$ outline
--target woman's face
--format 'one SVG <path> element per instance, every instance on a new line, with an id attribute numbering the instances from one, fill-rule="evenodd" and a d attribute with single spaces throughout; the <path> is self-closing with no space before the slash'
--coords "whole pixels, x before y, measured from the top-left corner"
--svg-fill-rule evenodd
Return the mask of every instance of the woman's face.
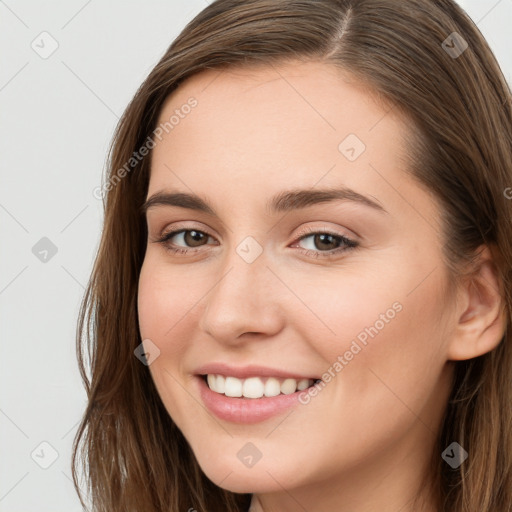
<path id="1" fill-rule="evenodd" d="M 165 103 L 158 124 L 168 123 L 155 139 L 147 200 L 148 245 L 140 276 L 138 306 L 141 336 L 152 361 L 149 368 L 165 407 L 189 443 L 204 473 L 217 485 L 236 492 L 275 493 L 294 490 L 298 500 L 305 489 L 321 494 L 331 482 L 346 502 L 366 482 L 371 490 L 401 480 L 404 496 L 409 495 L 432 450 L 434 438 L 448 395 L 452 368 L 445 363 L 455 318 L 442 253 L 438 205 L 432 196 L 408 175 L 404 158 L 408 125 L 393 111 L 378 105 L 349 75 L 321 63 L 290 63 L 275 67 L 206 71 L 187 80 Z M 211 379 L 218 391 L 210 391 L 203 374 L 222 375 Z M 172 231 L 178 231 L 163 243 L 157 242 Z M 310 389 L 301 389 L 317 379 L 323 379 Z"/>

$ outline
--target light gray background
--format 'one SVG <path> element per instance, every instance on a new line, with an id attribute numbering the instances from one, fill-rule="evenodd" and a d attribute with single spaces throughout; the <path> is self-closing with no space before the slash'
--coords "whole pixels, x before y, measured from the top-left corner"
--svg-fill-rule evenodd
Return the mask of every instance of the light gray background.
<path id="1" fill-rule="evenodd" d="M 102 203 L 91 194 L 100 185 L 109 143 L 118 119 L 139 85 L 186 23 L 207 5 L 206 0 L 74 1 L 0 1 L 2 61 L 0 71 L 0 170 L 1 174 L 0 203 L 1 243 L 0 301 L 2 354 L 0 358 L 0 512 L 72 512 L 82 510 L 71 481 L 70 462 L 72 441 L 85 404 L 85 395 L 78 372 L 75 354 L 75 332 L 79 306 L 99 242 L 102 218 Z M 512 0 L 466 0 L 460 2 L 477 24 L 495 52 L 510 83 L 512 75 Z M 44 236 L 57 248 L 56 254 L 40 252 L 37 258 L 32 249 Z M 44 53 L 50 51 L 54 40 L 59 46 L 49 57 Z M 36 254 L 45 247 L 36 246 Z"/>

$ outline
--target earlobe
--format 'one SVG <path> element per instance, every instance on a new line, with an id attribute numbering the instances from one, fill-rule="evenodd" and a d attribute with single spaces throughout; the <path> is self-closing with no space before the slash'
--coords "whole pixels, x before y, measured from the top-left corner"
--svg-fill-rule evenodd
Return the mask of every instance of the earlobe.
<path id="1" fill-rule="evenodd" d="M 493 260 L 491 252 L 487 246 L 479 254 L 478 262 L 474 271 L 469 275 L 465 277 L 460 290 L 462 297 L 461 303 L 463 307 L 461 312 L 457 312 L 458 316 L 457 323 L 448 351 L 448 360 L 465 360 L 477 357 L 491 351 L 498 346 L 502 339 L 506 328 L 507 320 L 507 314 L 503 297 L 501 293 L 502 288 L 498 272 Z"/>

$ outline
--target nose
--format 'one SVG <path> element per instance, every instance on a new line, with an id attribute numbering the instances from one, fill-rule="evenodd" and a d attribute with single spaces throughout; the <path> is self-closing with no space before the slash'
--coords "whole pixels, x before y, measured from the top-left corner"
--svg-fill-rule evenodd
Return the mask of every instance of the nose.
<path id="1" fill-rule="evenodd" d="M 214 285 L 210 292 L 206 295 L 204 307 L 199 323 L 199 327 L 210 336 L 222 343 L 234 345 L 240 344 L 242 335 L 246 334 L 259 335 L 266 337 L 277 334 L 284 326 L 283 312 L 278 297 L 283 296 L 282 284 L 267 266 L 267 258 L 262 253 L 253 263 L 247 263 L 234 249 L 222 266 Z"/>

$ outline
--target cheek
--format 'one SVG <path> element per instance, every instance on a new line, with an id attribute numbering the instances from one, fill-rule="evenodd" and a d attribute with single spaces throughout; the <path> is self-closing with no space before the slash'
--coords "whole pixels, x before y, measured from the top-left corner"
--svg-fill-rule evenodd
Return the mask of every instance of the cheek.
<path id="1" fill-rule="evenodd" d="M 308 298 L 307 307 L 317 314 L 317 318 L 310 314 L 305 315 L 299 328 L 326 363 L 324 379 L 336 381 L 335 388 L 350 382 L 351 395 L 360 397 L 375 395 L 372 389 L 383 385 L 379 378 L 383 379 L 399 395 L 414 400 L 416 392 L 419 403 L 426 398 L 420 388 L 427 393 L 429 386 L 433 388 L 446 360 L 447 331 L 444 320 L 450 309 L 443 286 L 445 276 L 438 270 L 418 287 L 418 274 L 414 272 L 393 275 L 389 273 L 366 277 L 345 275 L 339 281 L 317 282 L 315 286 L 299 289 L 302 296 Z M 389 399 L 394 400 L 392 393 L 388 390 Z M 335 379 L 342 374 L 344 379 Z M 295 314 L 297 320 L 302 315 Z"/>
<path id="2" fill-rule="evenodd" d="M 156 340 L 161 338 L 161 333 L 165 328 L 164 322 L 165 316 L 160 313 L 166 309 L 165 301 L 168 300 L 162 292 L 160 283 L 150 263 L 145 260 L 140 273 L 138 289 L 138 297 L 137 301 L 139 326 L 142 339 L 154 339 Z"/>
<path id="3" fill-rule="evenodd" d="M 163 265 L 158 263 L 154 258 L 149 257 L 144 261 L 140 274 L 138 290 L 138 315 L 140 331 L 142 338 L 154 339 L 159 345 L 160 350 L 174 350 L 174 346 L 168 343 L 162 344 L 166 340 L 173 339 L 175 333 L 179 330 L 181 321 L 186 320 L 187 312 L 192 309 L 193 303 L 189 304 L 191 298 L 190 287 L 186 287 L 180 280 L 180 272 L 171 272 Z"/>
<path id="4" fill-rule="evenodd" d="M 187 322 L 178 320 L 186 316 L 186 312 L 191 306 L 184 303 L 184 294 L 180 290 L 180 283 L 173 279 L 171 273 L 148 256 L 144 262 L 140 272 L 138 291 L 138 316 L 141 339 L 145 340 L 149 339 L 157 346 L 160 352 L 158 357 L 150 364 L 149 370 L 158 393 L 163 404 L 175 423 L 180 428 L 185 420 L 184 412 L 186 408 L 183 403 L 188 397 L 183 395 L 183 386 L 176 384 L 177 380 L 181 380 L 180 367 L 187 344 L 188 337 L 183 335 L 180 331 Z"/>
<path id="5" fill-rule="evenodd" d="M 309 327 L 310 344 L 315 346 L 327 363 L 323 379 L 327 383 L 316 395 L 303 399 L 307 412 L 303 424 L 312 431 L 323 431 L 348 460 L 359 460 L 363 446 L 370 451 L 389 441 L 396 441 L 420 418 L 427 425 L 435 423 L 444 390 L 441 378 L 445 362 L 444 347 L 446 342 L 442 321 L 447 305 L 443 298 L 441 277 L 438 273 L 411 293 L 417 277 L 402 275 L 402 280 L 384 290 L 368 285 L 368 295 L 359 288 L 359 293 L 344 296 L 337 302 L 318 298 L 317 303 L 309 303 L 312 309 L 322 303 L 326 306 L 322 319 L 337 333 L 320 341 L 313 336 L 313 329 Z M 327 426 L 325 422 L 326 407 L 333 405 L 328 414 L 332 421 Z M 345 292 L 349 284 L 345 281 Z M 325 457 L 333 456 L 326 452 Z"/>

